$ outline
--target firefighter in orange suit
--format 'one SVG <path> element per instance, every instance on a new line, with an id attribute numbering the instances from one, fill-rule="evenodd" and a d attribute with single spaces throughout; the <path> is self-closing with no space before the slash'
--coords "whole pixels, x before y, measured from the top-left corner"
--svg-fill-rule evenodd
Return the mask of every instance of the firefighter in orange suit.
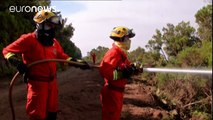
<path id="1" fill-rule="evenodd" d="M 85 61 L 78 59 L 73 58 L 64 53 L 62 48 L 59 43 L 55 38 L 55 31 L 58 26 L 62 25 L 62 19 L 60 14 L 53 12 L 49 10 L 42 10 L 37 13 L 34 17 L 34 21 L 36 22 L 37 26 L 36 30 L 34 32 L 23 35 L 15 41 L 3 49 L 3 55 L 12 65 L 16 66 L 19 72 L 20 73 L 25 75 L 25 81 L 27 84 L 27 96 L 26 111 L 29 116 L 29 120 L 56 120 L 57 113 L 58 109 L 58 91 L 56 77 L 56 62 L 48 62 L 35 65 L 27 69 L 27 65 L 31 63 L 39 60 L 48 59 L 62 59 L 74 61 L 84 63 L 84 66 L 77 66 L 83 69 L 89 69 L 89 65 Z M 17 58 L 17 54 L 22 54 L 22 60 Z"/>
<path id="2" fill-rule="evenodd" d="M 91 57 L 94 65 L 96 62 L 96 55 L 94 51 L 92 54 L 91 52 Z"/>
<path id="3" fill-rule="evenodd" d="M 118 26 L 113 29 L 110 35 L 110 38 L 114 40 L 114 42 L 111 49 L 109 49 L 103 58 L 100 64 L 100 72 L 105 81 L 105 83 L 103 87 L 100 95 L 100 99 L 102 104 L 102 120 L 119 120 L 120 118 L 123 102 L 124 89 L 128 79 L 129 79 L 131 75 L 136 74 L 143 71 L 141 71 L 133 64 L 128 60 L 127 56 L 127 52 L 130 48 L 131 41 L 130 38 L 134 38 L 135 34 L 132 29 L 126 28 L 128 27 Z"/>

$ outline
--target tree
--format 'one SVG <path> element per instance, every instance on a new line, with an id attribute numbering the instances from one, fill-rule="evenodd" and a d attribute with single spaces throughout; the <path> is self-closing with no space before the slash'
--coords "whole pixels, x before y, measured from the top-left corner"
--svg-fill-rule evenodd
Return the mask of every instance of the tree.
<path id="1" fill-rule="evenodd" d="M 195 16 L 196 20 L 196 24 L 197 22 L 199 26 L 198 29 L 198 34 L 201 40 L 204 41 L 212 41 L 212 5 L 208 5 L 204 7 L 197 12 Z"/>
<path id="2" fill-rule="evenodd" d="M 146 45 L 146 49 L 147 47 L 150 51 L 154 51 L 159 52 L 162 47 L 163 43 L 162 36 L 162 32 L 161 34 L 160 30 L 156 29 L 156 35 L 153 35 L 151 40 L 148 41 L 148 45 Z"/>
<path id="3" fill-rule="evenodd" d="M 99 63 L 101 61 L 105 54 L 109 49 L 109 48 L 101 46 L 99 46 L 95 49 L 92 49 L 89 53 L 88 51 L 88 56 L 84 58 L 87 59 L 85 60 L 92 62 L 92 59 L 90 55 L 92 54 L 90 53 L 95 53 L 96 57 L 96 62 Z"/>
<path id="4" fill-rule="evenodd" d="M 143 58 L 145 53 L 145 49 L 144 49 L 140 47 L 139 47 L 134 50 L 130 52 L 128 56 L 131 61 L 136 61 L 143 62 Z"/>
<path id="5" fill-rule="evenodd" d="M 50 0 L 44 0 L 40 1 L 34 0 L 29 1 L 25 0 L 18 0 L 20 1 L 13 0 L 10 0 L 6 1 L 0 1 L 0 22 L 1 26 L 0 33 L 0 51 L 2 51 L 3 47 L 11 43 L 23 34 L 34 31 L 36 26 L 34 21 L 33 20 L 36 11 L 26 12 L 27 11 L 18 12 L 13 12 L 9 11 L 10 6 L 14 6 L 16 7 L 18 11 L 20 11 L 21 7 L 28 6 L 28 8 L 30 7 L 34 7 L 43 6 L 44 8 L 50 5 Z M 73 29 L 72 24 L 70 24 L 66 26 L 57 31 L 56 36 L 56 37 L 62 45 L 62 49 L 63 47 L 65 52 L 66 53 L 72 57 L 81 58 L 81 52 L 79 48 L 75 46 L 75 44 L 71 41 L 70 40 L 73 35 L 74 27 Z M 1 64 L 0 65 L 1 71 L 5 71 L 6 67 L 5 68 L 5 63 Z M 4 62 L 2 53 L 0 56 L 0 62 Z M 4 72 L 0 72 L 1 75 Z M 63 20 L 66 21 L 66 19 Z"/>
<path id="6" fill-rule="evenodd" d="M 58 40 L 65 52 L 66 53 L 71 56 L 75 58 L 80 58 L 82 57 L 81 52 L 79 48 L 75 46 L 75 44 L 70 40 L 73 35 L 73 33 L 75 29 L 73 28 L 71 23 L 68 25 L 67 25 L 64 27 L 57 31 L 56 38 Z"/>
<path id="7" fill-rule="evenodd" d="M 0 1 L 0 22 L 1 26 L 0 33 L 0 51 L 2 51 L 3 47 L 4 47 L 9 44 L 15 40 L 22 34 L 27 33 L 34 30 L 35 29 L 35 25 L 32 19 L 35 13 L 33 12 L 27 12 L 29 13 L 23 12 L 10 12 L 9 9 L 10 6 L 14 6 L 18 8 L 22 6 L 27 6 L 25 5 L 32 6 L 38 6 L 39 4 L 39 2 L 35 0 L 28 1 L 24 0 L 18 1 L 14 0 L 2 1 L 4 0 Z M 0 68 L 1 68 L 0 72 L 0 76 L 2 76 L 5 74 L 10 74 L 14 71 L 11 71 L 6 67 L 5 62 L 3 59 L 3 55 L 1 53 L 0 56 L 0 63 L 1 61 Z"/>
<path id="8" fill-rule="evenodd" d="M 162 40 L 163 38 L 163 43 L 165 44 L 165 48 L 164 48 L 166 52 L 169 56 L 173 56 L 173 57 L 177 56 L 179 52 L 180 52 L 186 48 L 188 47 L 192 47 L 195 44 L 199 43 L 201 41 L 196 37 L 195 33 L 195 29 L 192 27 L 191 27 L 189 22 L 185 22 L 181 21 L 177 26 L 175 26 L 171 24 L 167 24 L 167 28 L 163 28 L 163 35 Z"/>

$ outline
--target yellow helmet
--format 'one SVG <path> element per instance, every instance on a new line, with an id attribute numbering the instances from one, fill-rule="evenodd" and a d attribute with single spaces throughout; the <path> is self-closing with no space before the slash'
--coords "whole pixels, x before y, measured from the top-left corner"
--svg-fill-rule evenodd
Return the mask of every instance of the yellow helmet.
<path id="1" fill-rule="evenodd" d="M 116 41 L 123 41 L 125 37 L 127 37 L 131 38 L 135 36 L 135 32 L 134 34 L 133 29 L 130 29 L 126 27 L 122 26 L 120 26 L 113 28 L 113 29 L 110 35 L 110 38 Z"/>
<path id="2" fill-rule="evenodd" d="M 52 12 L 51 10 L 45 9 L 47 10 L 42 10 L 36 13 L 36 14 L 33 19 L 35 22 L 39 24 L 45 22 L 46 21 L 57 25 L 61 25 L 62 24 L 62 20 L 61 15 L 57 15 L 59 14 Z"/>

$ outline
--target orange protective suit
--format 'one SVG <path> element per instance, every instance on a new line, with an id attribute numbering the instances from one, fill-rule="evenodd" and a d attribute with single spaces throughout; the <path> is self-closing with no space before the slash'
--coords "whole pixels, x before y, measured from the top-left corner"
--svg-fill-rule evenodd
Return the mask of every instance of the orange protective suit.
<path id="1" fill-rule="evenodd" d="M 47 113 L 50 112 L 57 112 L 58 108 L 58 91 L 56 77 L 56 63 L 54 62 L 47 62 L 45 63 L 37 64 L 29 68 L 28 72 L 27 73 L 29 79 L 27 84 L 27 88 L 28 92 L 27 95 L 27 99 L 26 110 L 31 119 L 41 120 L 46 119 Z M 62 48 L 55 38 L 53 46 L 44 46 L 36 39 L 36 35 L 33 31 L 33 33 L 24 34 L 14 42 L 3 49 L 3 53 L 5 57 L 10 53 L 18 54 L 22 54 L 22 59 L 25 64 L 29 64 L 36 61 L 44 59 L 68 59 L 69 57 L 68 55 L 64 53 Z"/>
<path id="2" fill-rule="evenodd" d="M 95 53 L 91 53 L 91 57 L 94 65 L 96 62 L 96 54 Z"/>
<path id="3" fill-rule="evenodd" d="M 113 46 L 105 55 L 101 62 L 100 67 L 100 72 L 105 81 L 105 84 L 101 91 L 100 98 L 102 105 L 102 120 L 120 120 L 120 118 L 123 102 L 124 88 L 127 82 L 127 78 L 122 78 L 117 80 L 113 80 L 113 72 L 116 68 L 120 68 L 121 69 L 125 67 L 123 66 L 130 65 L 130 61 L 127 58 L 127 56 L 125 52 L 120 48 L 114 44 L 111 46 Z"/>

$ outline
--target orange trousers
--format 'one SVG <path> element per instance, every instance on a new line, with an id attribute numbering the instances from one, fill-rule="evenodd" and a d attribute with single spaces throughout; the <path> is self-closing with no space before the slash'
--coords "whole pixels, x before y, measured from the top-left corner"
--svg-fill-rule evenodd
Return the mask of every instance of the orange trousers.
<path id="1" fill-rule="evenodd" d="M 57 112 L 58 110 L 58 93 L 57 82 L 54 78 L 54 80 L 50 82 L 45 82 L 33 80 L 29 80 L 27 84 L 27 89 L 28 93 L 27 94 L 27 98 L 26 111 L 30 118 L 30 120 L 45 120 L 47 117 L 48 112 Z"/>
<path id="2" fill-rule="evenodd" d="M 100 98 L 102 106 L 102 120 L 120 120 L 121 113 L 122 109 L 123 101 L 123 92 L 112 90 L 107 87 L 109 86 L 104 86 L 102 89 L 100 96 Z"/>

